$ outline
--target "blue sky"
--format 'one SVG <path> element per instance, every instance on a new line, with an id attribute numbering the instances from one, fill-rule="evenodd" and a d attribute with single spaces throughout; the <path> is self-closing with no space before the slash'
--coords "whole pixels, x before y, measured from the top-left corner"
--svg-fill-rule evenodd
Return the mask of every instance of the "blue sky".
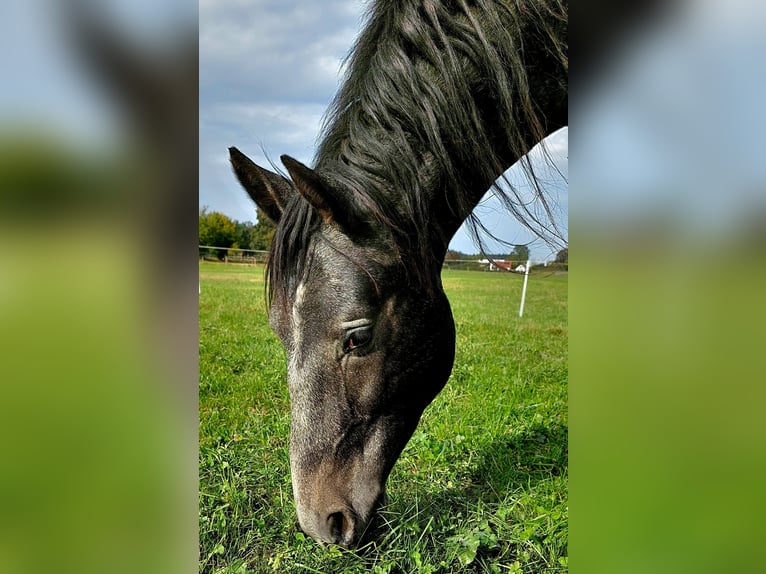
<path id="1" fill-rule="evenodd" d="M 69 9 L 63 0 L 25 0 L 0 3 L 0 67 L 3 71 L 3 88 L 0 92 L 0 127 L 6 128 L 18 125 L 33 126 L 55 133 L 73 144 L 87 148 L 113 145 L 120 138 L 121 119 L 115 104 L 72 52 L 67 36 L 66 15 Z M 120 35 L 145 44 L 149 52 L 177 39 L 179 30 L 196 25 L 197 5 L 186 0 L 91 0 L 94 9 L 103 10 L 106 19 Z"/>
<path id="2" fill-rule="evenodd" d="M 570 107 L 578 122 L 576 174 L 577 201 L 571 215 L 581 229 L 593 229 L 594 224 L 623 230 L 636 225 L 683 234 L 690 233 L 693 241 L 714 241 L 766 217 L 766 163 L 762 138 L 766 128 L 766 76 L 763 72 L 766 55 L 766 4 L 744 0 L 723 3 L 701 2 L 677 7 L 623 43 L 601 79 L 584 97 L 581 92 Z"/>
<path id="3" fill-rule="evenodd" d="M 200 0 L 198 5 L 200 53 L 199 120 L 199 205 L 220 211 L 239 221 L 255 220 L 254 206 L 236 181 L 229 166 L 227 148 L 234 144 L 263 166 L 285 153 L 310 164 L 323 115 L 342 78 L 342 63 L 361 28 L 365 3 L 360 0 Z M 10 79 L 8 90 L 0 90 L 0 127 L 7 129 L 18 124 L 32 124 L 59 135 L 76 145 L 100 149 L 119 142 L 121 118 L 114 105 L 71 54 L 64 40 L 62 3 L 52 0 L 3 3 L 0 16 L 0 64 Z M 173 31 L 186 22 L 193 22 L 197 5 L 186 0 L 155 2 L 148 0 L 103 0 L 96 3 L 105 8 L 127 36 L 144 38 L 148 46 L 174 39 Z M 568 174 L 568 129 L 549 137 L 548 147 L 557 169 L 540 168 L 557 206 L 558 226 L 567 230 L 568 185 L 558 172 Z M 528 243 L 534 237 L 487 199 L 479 208 L 482 220 L 496 235 L 511 243 Z M 550 259 L 559 247 L 549 248 L 540 240 L 532 245 L 533 259 Z M 453 240 L 452 247 L 465 252 L 478 251 L 462 229 Z M 510 179 L 523 188 L 526 182 L 511 171 Z M 506 251 L 509 248 L 488 243 L 489 251 Z"/>
<path id="4" fill-rule="evenodd" d="M 766 56 L 766 4 L 745 0 L 733 0 L 724 5 L 713 3 L 686 4 L 623 42 L 601 80 L 576 96 L 572 114 L 577 120 L 577 159 L 572 177 L 576 199 L 570 215 L 585 230 L 602 224 L 622 229 L 639 218 L 692 228 L 706 237 L 719 228 L 724 235 L 766 213 L 766 167 L 761 140 L 766 129 L 766 81 L 759 71 Z M 200 203 L 241 220 L 253 219 L 253 207 L 231 174 L 226 149 L 235 144 L 259 162 L 267 163 L 263 149 L 274 159 L 284 152 L 310 162 L 323 113 L 341 78 L 340 65 L 360 29 L 363 4 L 360 0 L 312 2 L 288 0 L 181 0 L 104 0 L 127 31 L 165 40 L 180 23 L 196 21 L 199 8 L 200 48 Z M 17 126 L 37 125 L 75 145 L 95 146 L 112 145 L 121 120 L 114 107 L 73 58 L 62 41 L 61 0 L 30 0 L 0 3 L 0 64 L 7 80 L 0 92 L 0 130 L 11 132 Z M 510 242 L 524 242 L 530 238 L 507 215 L 494 213 L 491 205 L 479 207 L 483 218 Z M 557 166 L 568 177 L 568 130 L 561 131 L 549 144 Z M 558 199 L 561 222 L 569 210 L 568 184 L 553 172 L 548 190 Z M 454 247 L 471 252 L 474 246 L 460 233 Z M 533 247 L 534 258 L 545 258 L 550 252 L 541 245 Z"/>
<path id="5" fill-rule="evenodd" d="M 226 149 L 234 144 L 260 165 L 269 166 L 269 158 L 275 161 L 285 152 L 309 165 L 313 157 L 323 115 L 342 79 L 342 63 L 361 28 L 365 3 L 358 0 L 334 0 L 319 2 L 288 0 L 200 0 L 200 182 L 199 203 L 241 221 L 254 220 L 254 207 L 231 173 Z M 566 177 L 568 169 L 568 131 L 565 127 L 548 139 L 547 146 L 556 168 L 542 167 L 541 154 L 533 152 L 541 167 L 547 190 L 555 199 L 558 225 L 566 231 L 568 202 Z M 479 209 L 482 220 L 497 236 L 512 243 L 526 243 L 534 238 L 508 215 L 500 212 L 489 198 Z M 551 259 L 560 247 L 549 247 L 537 240 L 532 246 L 532 257 L 539 260 Z M 452 248 L 471 253 L 478 251 L 462 229 L 453 239 Z M 509 179 L 523 188 L 525 181 L 512 167 Z M 509 248 L 494 246 L 505 252 Z"/>

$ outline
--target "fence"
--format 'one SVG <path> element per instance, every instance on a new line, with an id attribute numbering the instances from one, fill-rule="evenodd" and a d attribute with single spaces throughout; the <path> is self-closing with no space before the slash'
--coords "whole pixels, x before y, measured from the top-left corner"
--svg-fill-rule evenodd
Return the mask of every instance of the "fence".
<path id="1" fill-rule="evenodd" d="M 268 257 L 268 251 L 199 245 L 199 255 L 201 260 L 255 265 L 260 264 L 265 264 Z M 504 266 L 490 263 L 487 259 L 480 260 L 468 259 L 446 259 L 443 264 L 444 269 L 472 271 L 510 272 L 509 266 Z M 559 271 L 568 271 L 568 264 L 550 262 L 546 263 L 538 262 L 533 262 L 530 272 L 534 273 L 542 271 L 554 272 Z M 525 261 L 516 261 L 510 267 L 515 268 L 518 264 L 527 265 Z M 511 263 L 499 259 L 496 263 Z M 517 271 L 512 271 L 523 275 L 524 271 Z"/>
<path id="2" fill-rule="evenodd" d="M 525 273 L 527 265 L 531 265 L 530 273 L 534 273 L 547 272 L 551 273 L 568 271 L 568 264 L 564 263 L 535 261 L 519 261 L 495 260 L 491 261 L 486 259 L 477 260 L 473 259 L 467 260 L 446 259 L 443 264 L 444 269 L 457 270 L 484 271 L 504 273 L 510 272 L 522 275 Z"/>
<path id="3" fill-rule="evenodd" d="M 268 251 L 233 248 L 226 248 L 213 246 L 199 245 L 199 255 L 201 260 L 212 261 L 221 261 L 227 263 L 254 264 L 265 264 L 268 256 Z"/>

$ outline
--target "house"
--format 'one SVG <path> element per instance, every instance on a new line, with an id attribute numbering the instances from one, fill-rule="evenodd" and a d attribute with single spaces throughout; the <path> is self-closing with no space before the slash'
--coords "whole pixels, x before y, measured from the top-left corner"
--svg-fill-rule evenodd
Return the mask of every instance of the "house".
<path id="1" fill-rule="evenodd" d="M 510 261 L 496 259 L 494 260 L 483 259 L 478 262 L 483 265 L 488 265 L 488 271 L 496 271 L 500 270 L 505 271 L 513 271 L 513 263 Z"/>

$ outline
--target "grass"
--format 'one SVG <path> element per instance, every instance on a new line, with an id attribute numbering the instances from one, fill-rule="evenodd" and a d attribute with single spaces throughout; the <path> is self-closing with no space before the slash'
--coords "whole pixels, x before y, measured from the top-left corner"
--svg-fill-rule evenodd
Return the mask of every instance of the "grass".
<path id="1" fill-rule="evenodd" d="M 263 268 L 212 263 L 200 264 L 200 507 L 199 511 L 200 571 L 207 573 L 316 572 L 321 573 L 566 572 L 568 519 L 567 486 L 567 275 L 531 275 L 523 319 L 517 316 L 523 278 L 518 275 L 445 270 L 442 281 L 452 304 L 457 330 L 456 361 L 450 381 L 426 412 L 388 480 L 388 505 L 382 510 L 375 539 L 356 551 L 320 546 L 297 531 L 288 464 L 289 405 L 285 378 L 284 351 L 268 326 L 263 293 Z"/>

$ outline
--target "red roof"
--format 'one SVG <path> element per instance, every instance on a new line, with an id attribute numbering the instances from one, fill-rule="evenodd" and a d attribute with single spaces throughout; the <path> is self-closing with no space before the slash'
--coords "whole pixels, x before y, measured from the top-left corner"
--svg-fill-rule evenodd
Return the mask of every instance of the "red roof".
<path id="1" fill-rule="evenodd" d="M 504 270 L 509 271 L 513 270 L 513 264 L 512 262 L 504 261 L 495 261 L 494 264 L 497 267 Z"/>

